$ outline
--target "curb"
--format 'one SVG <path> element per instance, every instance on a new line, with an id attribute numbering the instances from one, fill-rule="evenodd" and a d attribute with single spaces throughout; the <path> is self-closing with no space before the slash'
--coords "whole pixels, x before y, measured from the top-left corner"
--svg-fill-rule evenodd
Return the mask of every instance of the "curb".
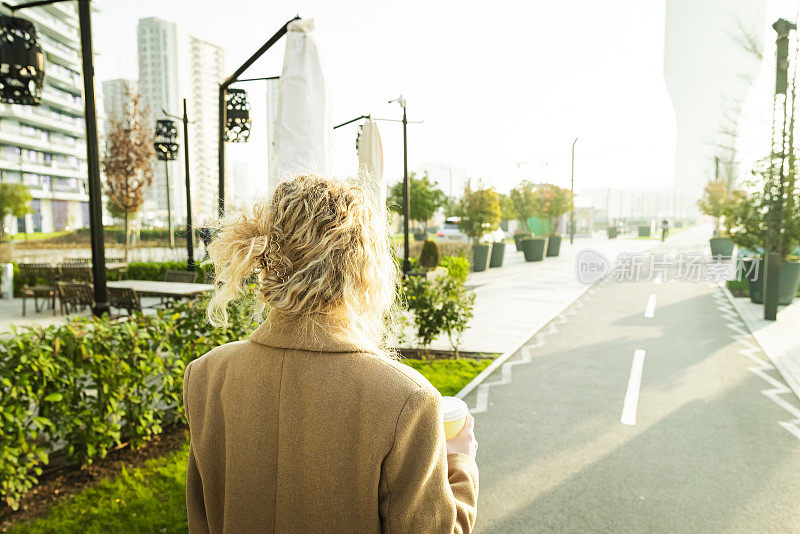
<path id="1" fill-rule="evenodd" d="M 605 277 L 591 284 L 587 285 L 577 296 L 562 307 L 548 320 L 530 331 L 517 343 L 510 349 L 499 356 L 485 369 L 460 390 L 455 396 L 460 399 L 463 399 L 474 390 L 509 359 L 528 343 L 536 335 L 554 320 L 558 318 L 562 313 L 579 299 L 592 287 L 598 283 L 604 281 Z"/>
<path id="2" fill-rule="evenodd" d="M 749 324 L 733 296 L 724 283 L 719 283 L 720 288 L 734 309 L 744 325 L 769 359 L 772 364 L 792 391 L 796 397 L 800 400 L 800 382 L 785 366 L 781 360 L 777 356 L 777 351 L 773 350 L 769 341 Z"/>

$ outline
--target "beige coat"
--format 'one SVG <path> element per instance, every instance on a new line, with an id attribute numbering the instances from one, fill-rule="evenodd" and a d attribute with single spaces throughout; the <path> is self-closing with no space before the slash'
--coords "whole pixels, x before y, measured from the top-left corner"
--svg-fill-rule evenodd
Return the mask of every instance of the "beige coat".
<path id="1" fill-rule="evenodd" d="M 263 532 L 363 532 L 428 533 L 470 532 L 475 524 L 478 488 L 478 468 L 471 456 L 446 453 L 439 394 L 423 376 L 405 365 L 381 358 L 347 342 L 317 341 L 320 336 L 284 331 L 270 331 L 265 323 L 248 340 L 220 346 L 189 365 L 185 372 L 184 399 L 192 437 L 187 476 L 187 506 L 190 532 L 258 533 Z"/>

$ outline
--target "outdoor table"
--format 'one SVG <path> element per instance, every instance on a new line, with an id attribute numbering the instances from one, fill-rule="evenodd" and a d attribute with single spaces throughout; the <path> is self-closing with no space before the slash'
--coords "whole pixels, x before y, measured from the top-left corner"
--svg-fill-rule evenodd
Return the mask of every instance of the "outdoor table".
<path id="1" fill-rule="evenodd" d="M 119 281 L 111 281 L 107 283 L 107 287 L 120 288 L 127 288 L 132 290 L 141 295 L 149 295 L 178 298 L 185 297 L 192 297 L 213 289 L 213 285 L 207 284 L 138 280 L 123 280 Z"/>

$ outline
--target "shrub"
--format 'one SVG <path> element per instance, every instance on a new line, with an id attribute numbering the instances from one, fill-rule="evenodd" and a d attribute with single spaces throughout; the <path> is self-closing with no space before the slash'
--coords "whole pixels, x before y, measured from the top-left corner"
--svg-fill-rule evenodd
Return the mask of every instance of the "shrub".
<path id="1" fill-rule="evenodd" d="M 417 276 L 407 277 L 404 282 L 405 304 L 413 314 L 419 348 L 427 349 L 438 336 L 443 333 L 447 334 L 451 346 L 457 355 L 463 333 L 473 315 L 475 296 L 466 290 L 462 282 L 443 271 L 439 274 L 437 269 L 429 277 Z"/>
<path id="2" fill-rule="evenodd" d="M 469 267 L 470 265 L 468 261 L 465 257 L 457 256 L 446 256 L 442 257 L 439 265 L 448 269 L 449 276 L 461 284 L 465 284 L 469 271 Z"/>
<path id="3" fill-rule="evenodd" d="M 418 264 L 423 270 L 430 270 L 436 268 L 439 264 L 439 251 L 436 242 L 432 240 L 426 240 L 423 244 L 419 259 Z"/>
<path id="4" fill-rule="evenodd" d="M 61 449 L 69 460 L 84 465 L 106 455 L 109 449 L 126 441 L 136 448 L 158 432 L 167 418 L 184 418 L 181 397 L 183 373 L 188 363 L 218 345 L 243 338 L 257 326 L 250 314 L 251 301 L 242 299 L 229 305 L 230 325 L 226 330 L 212 327 L 205 318 L 203 301 L 182 301 L 149 317 L 138 314 L 124 320 L 101 318 L 77 318 L 65 325 L 34 328 L 0 340 L 0 454 L 0 495 L 12 508 L 17 506 L 21 496 L 35 484 L 51 452 Z"/>

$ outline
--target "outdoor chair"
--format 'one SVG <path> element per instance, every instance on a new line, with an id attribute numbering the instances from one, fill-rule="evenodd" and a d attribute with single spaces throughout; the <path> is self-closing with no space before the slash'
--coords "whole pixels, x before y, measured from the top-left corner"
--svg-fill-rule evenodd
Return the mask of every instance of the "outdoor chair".
<path id="1" fill-rule="evenodd" d="M 169 270 L 165 273 L 164 280 L 165 282 L 196 283 L 198 273 L 195 271 L 189 271 Z M 161 304 L 175 300 L 173 297 L 161 297 Z"/>
<path id="2" fill-rule="evenodd" d="M 84 282 L 63 282 L 61 281 L 57 283 L 58 292 L 62 313 L 66 315 L 79 311 L 82 311 L 93 305 L 93 289 L 92 285 Z"/>
<path id="3" fill-rule="evenodd" d="M 168 270 L 165 274 L 164 281 L 169 282 L 195 283 L 197 279 L 197 271 L 188 271 Z"/>
<path id="4" fill-rule="evenodd" d="M 86 264 L 70 263 L 64 263 L 59 266 L 59 280 L 65 282 L 85 282 L 90 283 L 93 281 L 91 268 Z"/>
<path id="5" fill-rule="evenodd" d="M 37 264 L 20 264 L 19 269 L 22 286 L 20 292 L 22 299 L 22 315 L 26 316 L 26 301 L 31 297 L 34 301 L 34 306 L 37 313 L 46 306 L 49 305 L 53 308 L 53 314 L 56 315 L 56 311 L 55 302 L 57 289 L 55 285 L 56 279 L 56 274 L 55 270 L 51 265 L 41 263 Z"/>
<path id="6" fill-rule="evenodd" d="M 91 258 L 66 258 L 62 263 L 62 265 L 82 265 L 87 266 L 91 264 Z"/>
<path id="7" fill-rule="evenodd" d="M 126 310 L 129 316 L 134 311 L 141 311 L 142 308 L 139 295 L 137 292 L 129 288 L 122 288 L 108 287 L 108 298 L 110 306 L 119 309 Z"/>

